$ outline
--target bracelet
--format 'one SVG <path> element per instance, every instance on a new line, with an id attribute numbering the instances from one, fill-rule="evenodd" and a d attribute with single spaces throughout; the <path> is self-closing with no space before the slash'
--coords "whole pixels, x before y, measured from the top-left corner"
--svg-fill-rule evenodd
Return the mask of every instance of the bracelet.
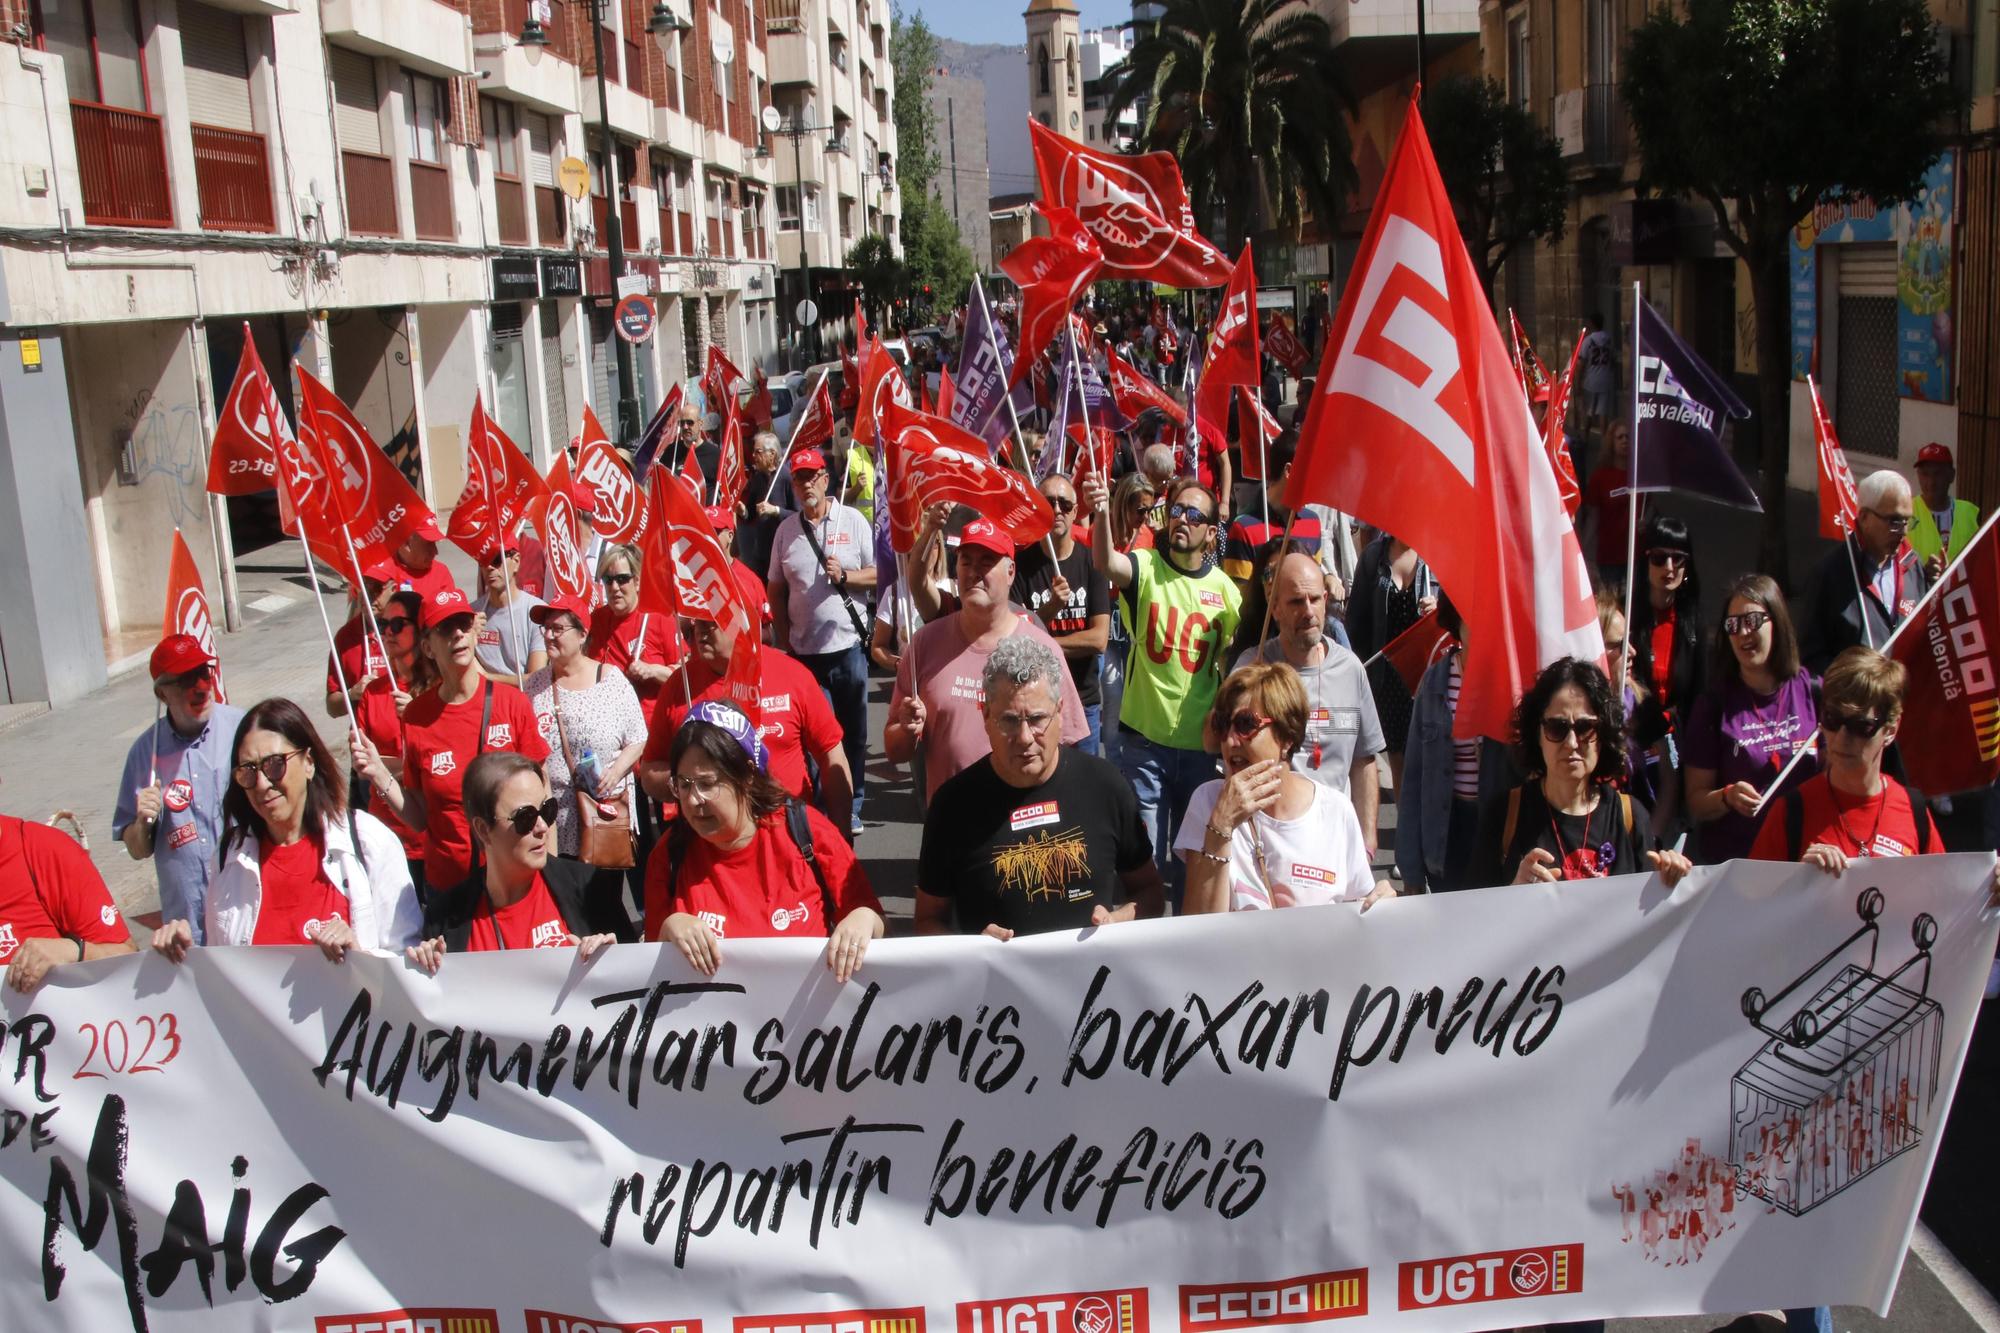
<path id="1" fill-rule="evenodd" d="M 1206 833 L 1222 840 L 1226 843 L 1232 838 L 1234 833 L 1217 828 L 1211 821 L 1206 827 Z"/>
<path id="2" fill-rule="evenodd" d="M 71 935 L 64 937 L 77 946 L 77 957 L 76 961 L 80 962 L 84 960 L 85 954 L 85 948 L 84 943 L 80 936 Z"/>
<path id="3" fill-rule="evenodd" d="M 1197 855 L 1209 862 L 1220 865 L 1228 865 L 1230 861 L 1229 855 L 1212 853 L 1203 848 L 1196 848 Z"/>

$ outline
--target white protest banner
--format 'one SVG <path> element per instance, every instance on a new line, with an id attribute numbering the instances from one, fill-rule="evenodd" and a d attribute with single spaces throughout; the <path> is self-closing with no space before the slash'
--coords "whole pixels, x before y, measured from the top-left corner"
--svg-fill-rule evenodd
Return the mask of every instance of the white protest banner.
<path id="1" fill-rule="evenodd" d="M 812 941 L 729 942 L 710 981 L 658 946 L 616 946 L 587 964 L 567 950 L 448 957 L 435 980 L 389 958 L 270 948 L 198 949 L 178 968 L 155 956 L 62 968 L 36 994 L 7 996 L 0 1052 L 0 1327 L 320 1333 L 1193 1333 L 1338 1320 L 1343 1328 L 1478 1329 L 1591 1317 L 1889 1302 L 1995 946 L 1991 854 L 1857 863 L 1839 880 L 1807 867 L 1740 864 L 1696 872 L 1674 894 L 1641 877 L 1390 901 L 1362 916 L 1336 906 L 1113 926 L 1073 938 L 878 941 L 856 981 L 836 986 Z"/>

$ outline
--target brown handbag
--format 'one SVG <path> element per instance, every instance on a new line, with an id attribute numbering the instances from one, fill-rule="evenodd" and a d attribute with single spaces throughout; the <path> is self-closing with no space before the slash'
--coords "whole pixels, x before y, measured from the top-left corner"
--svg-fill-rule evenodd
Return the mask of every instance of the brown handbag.
<path id="1" fill-rule="evenodd" d="M 577 806 L 579 835 L 579 859 L 586 864 L 605 869 L 630 869 L 636 864 L 628 791 L 603 799 L 596 798 L 577 785 L 575 756 L 568 740 L 560 702 L 560 688 L 551 670 L 551 707 L 557 723 L 559 738 L 572 779 L 573 797 Z M 602 682 L 604 667 L 599 663 L 597 681 Z"/>

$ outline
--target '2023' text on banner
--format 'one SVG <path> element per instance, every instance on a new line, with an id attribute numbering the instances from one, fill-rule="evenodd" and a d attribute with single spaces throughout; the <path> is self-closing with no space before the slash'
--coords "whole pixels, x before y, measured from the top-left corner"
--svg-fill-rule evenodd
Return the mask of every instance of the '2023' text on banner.
<path id="1" fill-rule="evenodd" d="M 1268 1325 L 1474 1329 L 1591 1317 L 1890 1301 L 1995 944 L 1991 855 L 1857 863 L 1839 880 L 1805 867 L 1740 864 L 1697 872 L 1672 895 L 1642 877 L 1393 901 L 1368 913 L 1318 908 L 1116 926 L 1073 938 L 878 941 L 856 980 L 837 987 L 810 942 L 732 943 L 712 982 L 657 946 L 447 958 L 435 980 L 394 959 L 275 949 L 198 950 L 179 968 L 153 956 L 62 969 L 37 994 L 6 996 L 0 1060 L 0 1327 L 373 1333 L 1210 1333 Z"/>

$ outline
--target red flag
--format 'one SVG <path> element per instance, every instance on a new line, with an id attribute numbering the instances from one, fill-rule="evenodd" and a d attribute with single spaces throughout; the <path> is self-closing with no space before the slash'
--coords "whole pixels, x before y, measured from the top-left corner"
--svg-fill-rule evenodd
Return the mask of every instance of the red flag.
<path id="1" fill-rule="evenodd" d="M 483 560 L 501 536 L 514 534 L 532 502 L 546 498 L 549 489 L 527 458 L 484 411 L 482 399 L 476 396 L 468 430 L 465 483 L 446 530 L 446 536 L 476 560 Z M 568 476 L 567 460 L 564 456 L 564 477 Z"/>
<path id="2" fill-rule="evenodd" d="M 1052 232 L 1048 237 L 1032 237 L 1015 248 L 999 261 L 999 266 L 1020 288 L 1020 337 L 1009 387 L 1025 376 L 1031 358 L 1059 335 L 1062 319 L 1072 310 L 1074 303 L 1104 266 L 1104 256 L 1090 230 L 1068 208 L 1037 206 Z"/>
<path id="3" fill-rule="evenodd" d="M 1551 378 L 1548 368 L 1536 352 L 1517 315 L 1510 306 L 1509 312 L 1511 351 L 1514 365 L 1529 399 L 1533 401 L 1537 393 L 1548 388 Z"/>
<path id="4" fill-rule="evenodd" d="M 343 402 L 302 367 L 297 367 L 302 435 L 308 435 L 324 459 L 331 501 L 326 507 L 326 518 L 346 525 L 345 535 L 362 567 L 387 559 L 418 527 L 436 523 L 431 510 Z M 335 566 L 346 571 L 348 562 L 341 559 Z"/>
<path id="5" fill-rule="evenodd" d="M 913 405 L 907 382 L 893 358 L 877 337 L 863 353 L 861 395 L 855 414 L 853 434 L 855 440 L 872 445 L 883 411 L 892 402 L 907 408 Z"/>
<path id="6" fill-rule="evenodd" d="M 680 479 L 686 484 L 695 495 L 700 496 L 707 491 L 708 481 L 703 471 L 695 448 L 689 447 L 685 452 L 679 474 Z"/>
<path id="7" fill-rule="evenodd" d="M 1255 392 L 1261 388 L 1261 364 L 1255 307 L 1256 281 L 1251 246 L 1247 241 L 1236 265 L 1208 341 L 1194 405 L 1200 432 L 1212 439 L 1228 439 L 1227 424 L 1230 386 L 1245 386 Z"/>
<path id="8" fill-rule="evenodd" d="M 1265 349 L 1295 378 L 1302 377 L 1309 363 L 1309 351 L 1296 334 L 1289 316 L 1278 312 L 1273 317 L 1264 336 Z"/>
<path id="9" fill-rule="evenodd" d="M 635 541 L 645 526 L 646 514 L 644 499 L 624 458 L 604 433 L 592 409 L 586 404 L 583 415 L 583 431 L 576 469 L 577 478 L 595 497 L 594 517 L 597 530 L 610 543 L 629 543 Z"/>
<path id="10" fill-rule="evenodd" d="M 839 407 L 844 411 L 853 411 L 858 406 L 860 386 L 860 369 L 855 355 L 850 354 L 846 348 L 842 348 L 840 356 L 842 368 L 843 387 L 839 397 Z"/>
<path id="11" fill-rule="evenodd" d="M 768 430 L 774 422 L 774 410 L 768 380 L 760 369 L 755 378 L 750 402 L 745 413 L 754 426 Z"/>
<path id="12" fill-rule="evenodd" d="M 1382 649 L 1382 655 L 1396 671 L 1412 695 L 1416 693 L 1423 674 L 1429 667 L 1457 645 L 1457 641 L 1438 622 L 1437 612 L 1435 608 L 1421 617 Z"/>
<path id="13" fill-rule="evenodd" d="M 718 346 L 711 343 L 707 350 L 702 382 L 709 409 L 725 422 L 731 414 L 741 411 L 735 386 L 747 382 L 747 377 L 733 365 Z"/>
<path id="14" fill-rule="evenodd" d="M 1279 424 L 1263 405 L 1260 394 L 1255 390 L 1240 387 L 1239 393 L 1243 406 L 1239 407 L 1239 421 L 1256 420 L 1266 449 L 1258 449 L 1254 438 L 1246 438 L 1241 445 L 1244 481 L 1265 481 L 1265 451 L 1281 432 Z"/>
<path id="15" fill-rule="evenodd" d="M 530 501 L 526 508 L 526 518 L 541 533 L 550 584 L 548 600 L 560 598 L 578 598 L 589 602 L 593 582 L 579 542 L 576 513 L 572 499 L 573 485 L 568 455 L 558 454 L 541 494 Z"/>
<path id="16" fill-rule="evenodd" d="M 212 617 L 199 570 L 180 530 L 175 528 L 170 561 L 166 602 L 162 622 L 162 637 L 182 633 L 193 637 L 210 657 L 217 657 Z M 226 702 L 219 665 L 215 679 L 215 697 Z"/>
<path id="17" fill-rule="evenodd" d="M 1819 532 L 1822 537 L 1833 540 L 1843 540 L 1846 534 L 1855 530 L 1859 514 L 1858 493 L 1842 447 L 1827 415 L 1814 378 L 1808 376 L 1818 459 Z"/>
<path id="18" fill-rule="evenodd" d="M 822 375 L 817 382 L 804 413 L 796 419 L 788 449 L 793 450 L 816 447 L 833 439 L 835 424 L 835 413 L 828 385 L 828 376 Z"/>
<path id="19" fill-rule="evenodd" d="M 274 387 L 262 364 L 246 321 L 242 353 L 234 381 L 217 417 L 205 487 L 212 494 L 239 496 L 255 494 L 278 485 L 277 452 L 280 439 L 289 439 L 293 433 L 277 402 Z"/>
<path id="20" fill-rule="evenodd" d="M 1102 250 L 1105 278 L 1149 279 L 1179 288 L 1213 287 L 1227 280 L 1228 260 L 1197 232 L 1177 163 L 1167 151 L 1128 156 L 1111 154 L 1088 148 L 1030 120 L 1029 129 L 1042 198 L 1049 206 L 1070 209 L 1094 234 Z"/>
<path id="21" fill-rule="evenodd" d="M 1556 478 L 1563 505 L 1573 522 L 1582 502 L 1582 490 L 1575 470 L 1564 427 L 1581 346 L 1587 330 L 1580 331 L 1564 374 L 1550 391 L 1545 421 L 1544 444 Z"/>
<path id="22" fill-rule="evenodd" d="M 892 546 L 900 552 L 910 550 L 923 507 L 945 500 L 967 504 L 1008 533 L 1018 546 L 1039 541 L 1053 526 L 1053 514 L 1047 501 L 1021 473 L 995 464 L 985 440 L 946 421 L 897 403 L 886 406 L 882 433 L 894 442 L 890 504 Z"/>
<path id="23" fill-rule="evenodd" d="M 1987 787 L 2000 775 L 2000 683 L 1991 666 L 1991 645 L 2000 641 L 2000 547 L 1990 518 L 1935 590 L 1900 629 L 1889 652 L 1909 672 L 1900 731 L 1923 739 L 1920 744 L 1900 747 L 1910 784 L 1929 794 L 1947 794 Z"/>
<path id="24" fill-rule="evenodd" d="M 727 696 L 755 722 L 761 722 L 759 616 L 757 608 L 749 606 L 731 570 L 731 564 L 697 496 L 671 475 L 657 474 L 652 494 L 654 545 L 647 553 L 648 567 L 641 581 L 643 588 L 656 582 L 671 588 L 676 615 L 715 622 L 736 638 L 725 680 Z"/>
<path id="25" fill-rule="evenodd" d="M 1129 418 L 1135 418 L 1147 408 L 1159 407 L 1177 426 L 1186 427 L 1188 419 L 1186 412 L 1163 387 L 1128 364 L 1112 348 L 1106 351 L 1110 385 L 1117 408 Z"/>
<path id="26" fill-rule="evenodd" d="M 955 385 L 948 365 L 940 367 L 940 386 L 935 407 L 935 414 L 950 420 L 955 398 Z"/>
<path id="27" fill-rule="evenodd" d="M 746 487 L 745 461 L 743 455 L 740 418 L 732 412 L 725 421 L 719 450 L 718 471 L 714 493 L 715 503 L 732 509 L 741 498 Z"/>
<path id="28" fill-rule="evenodd" d="M 1068 423 L 1068 434 L 1077 447 L 1071 480 L 1079 485 L 1085 477 L 1094 473 L 1103 477 L 1108 488 L 1113 484 L 1112 465 L 1116 447 L 1115 433 L 1111 428 L 1100 426 L 1090 427 L 1086 436 L 1085 423 L 1079 420 Z"/>
<path id="29" fill-rule="evenodd" d="M 641 558 L 638 608 L 644 612 L 674 616 L 680 613 L 671 547 L 660 517 L 667 493 L 676 488 L 686 490 L 686 483 L 663 466 L 648 471 L 645 484 L 647 521 L 636 542 Z"/>
<path id="30" fill-rule="evenodd" d="M 1420 550 L 1465 617 L 1468 657 L 1454 733 L 1510 739 L 1513 704 L 1544 665 L 1564 656 L 1601 661 L 1603 652 L 1587 570 L 1505 344 L 1466 251 L 1414 103 L 1405 119 L 1326 349 L 1288 490 L 1292 504 L 1326 503 L 1398 536 Z"/>
<path id="31" fill-rule="evenodd" d="M 853 307 L 853 331 L 855 344 L 858 349 L 867 339 L 869 331 L 864 308 L 858 295 L 854 300 Z"/>

